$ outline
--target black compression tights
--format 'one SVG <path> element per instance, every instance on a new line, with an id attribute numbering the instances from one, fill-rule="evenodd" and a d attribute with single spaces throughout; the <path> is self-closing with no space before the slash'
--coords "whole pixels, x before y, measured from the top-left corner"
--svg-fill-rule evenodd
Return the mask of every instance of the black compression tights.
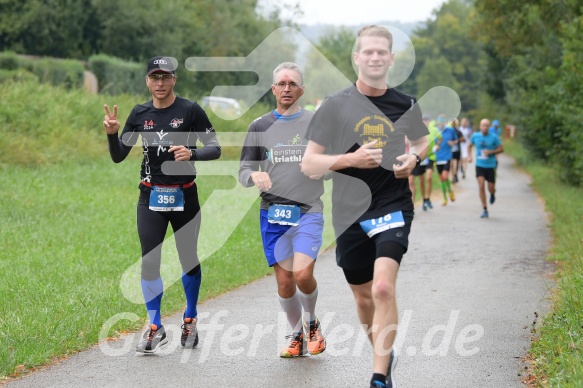
<path id="1" fill-rule="evenodd" d="M 190 275 L 196 274 L 200 269 L 197 253 L 197 243 L 200 226 L 200 207 L 196 190 L 189 189 L 188 196 L 185 192 L 185 206 L 184 211 L 158 212 L 149 209 L 149 192 L 141 192 L 137 208 L 137 224 L 142 252 L 142 269 L 141 274 L 143 280 L 154 280 L 160 277 L 162 244 L 169 224 L 172 226 L 179 258 L 183 271 Z"/>

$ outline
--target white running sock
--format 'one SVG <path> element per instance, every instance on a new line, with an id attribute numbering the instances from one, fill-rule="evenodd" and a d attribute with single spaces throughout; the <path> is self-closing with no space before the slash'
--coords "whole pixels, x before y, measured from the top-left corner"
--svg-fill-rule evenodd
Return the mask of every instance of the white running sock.
<path id="1" fill-rule="evenodd" d="M 278 298 L 283 311 L 286 313 L 288 321 L 294 333 L 301 331 L 302 325 L 302 305 L 298 296 L 297 291 L 292 297 L 288 298 L 282 298 L 278 293 Z"/>
<path id="2" fill-rule="evenodd" d="M 304 316 L 304 321 L 307 323 L 316 319 L 315 309 L 317 300 L 318 292 L 317 286 L 314 291 L 309 294 L 305 294 L 298 288 L 296 293 L 298 296 L 305 313 Z"/>

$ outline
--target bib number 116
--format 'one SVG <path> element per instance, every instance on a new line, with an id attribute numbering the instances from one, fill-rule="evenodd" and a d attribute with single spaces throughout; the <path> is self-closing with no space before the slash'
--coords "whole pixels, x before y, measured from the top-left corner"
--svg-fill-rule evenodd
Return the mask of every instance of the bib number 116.
<path id="1" fill-rule="evenodd" d="M 391 218 L 392 218 L 390 214 L 387 214 L 387 215 L 373 219 L 370 220 L 372 225 L 382 224 L 391 220 Z"/>

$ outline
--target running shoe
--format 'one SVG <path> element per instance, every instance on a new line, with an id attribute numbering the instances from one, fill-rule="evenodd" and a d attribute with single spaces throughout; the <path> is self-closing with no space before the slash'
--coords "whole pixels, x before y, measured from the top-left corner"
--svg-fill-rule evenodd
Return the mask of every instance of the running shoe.
<path id="1" fill-rule="evenodd" d="M 181 338 L 181 343 L 182 347 L 187 348 L 195 348 L 198 344 L 199 340 L 197 328 L 197 319 L 193 318 L 185 318 L 182 326 L 181 327 L 182 331 Z"/>
<path id="2" fill-rule="evenodd" d="M 433 208 L 432 204 L 430 200 L 427 200 L 427 205 L 429 209 L 433 209 Z"/>
<path id="3" fill-rule="evenodd" d="M 489 202 L 490 204 L 494 204 L 495 200 L 495 196 L 496 195 L 492 194 L 490 196 Z"/>
<path id="4" fill-rule="evenodd" d="M 459 179 L 458 181 L 458 176 L 456 175 L 454 175 L 453 179 L 453 183 L 458 183 Z"/>
<path id="5" fill-rule="evenodd" d="M 427 201 L 424 201 L 422 205 L 422 207 L 423 211 L 427 211 L 428 207 Z"/>
<path id="6" fill-rule="evenodd" d="M 454 192 L 452 191 L 450 191 L 449 194 L 451 201 L 454 202 L 456 198 Z"/>
<path id="7" fill-rule="evenodd" d="M 448 203 L 447 198 L 444 198 L 442 202 L 442 206 L 446 206 Z"/>
<path id="8" fill-rule="evenodd" d="M 397 357 L 394 352 L 394 349 L 391 353 L 391 357 L 389 363 L 387 371 L 386 376 L 385 384 L 386 388 L 396 388 L 396 386 L 394 372 L 397 362 Z"/>
<path id="9" fill-rule="evenodd" d="M 310 321 L 309 325 L 305 325 L 305 331 L 307 334 L 307 348 L 310 355 L 316 355 L 322 353 L 326 348 L 326 342 L 322 334 L 320 325 L 320 321 L 317 319 L 313 321 Z"/>
<path id="10" fill-rule="evenodd" d="M 370 388 L 386 388 L 386 385 L 384 383 L 374 380 L 376 381 L 372 381 L 370 385 Z"/>
<path id="11" fill-rule="evenodd" d="M 280 353 L 280 357 L 285 358 L 290 358 L 307 355 L 308 352 L 305 345 L 305 340 L 303 332 L 298 332 L 290 335 L 286 336 L 286 338 L 291 338 L 290 344 L 284 349 Z"/>
<path id="12" fill-rule="evenodd" d="M 165 331 L 164 327 L 162 326 L 158 328 L 156 324 L 152 324 L 149 330 L 145 332 L 142 339 L 136 348 L 136 352 L 145 353 L 153 353 L 157 351 L 159 347 L 166 344 L 168 342 Z"/>
<path id="13" fill-rule="evenodd" d="M 484 211 L 483 212 L 480 217 L 483 218 L 488 218 L 489 216 L 488 211 L 486 210 Z"/>

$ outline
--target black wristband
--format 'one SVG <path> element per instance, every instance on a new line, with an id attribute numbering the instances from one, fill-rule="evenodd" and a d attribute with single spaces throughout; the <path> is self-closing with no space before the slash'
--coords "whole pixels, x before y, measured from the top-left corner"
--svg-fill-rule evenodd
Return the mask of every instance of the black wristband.
<path id="1" fill-rule="evenodd" d="M 421 161 L 420 157 L 416 154 L 414 153 L 410 153 L 410 155 L 414 155 L 416 158 L 416 163 L 415 167 L 419 167 L 421 162 Z"/>

